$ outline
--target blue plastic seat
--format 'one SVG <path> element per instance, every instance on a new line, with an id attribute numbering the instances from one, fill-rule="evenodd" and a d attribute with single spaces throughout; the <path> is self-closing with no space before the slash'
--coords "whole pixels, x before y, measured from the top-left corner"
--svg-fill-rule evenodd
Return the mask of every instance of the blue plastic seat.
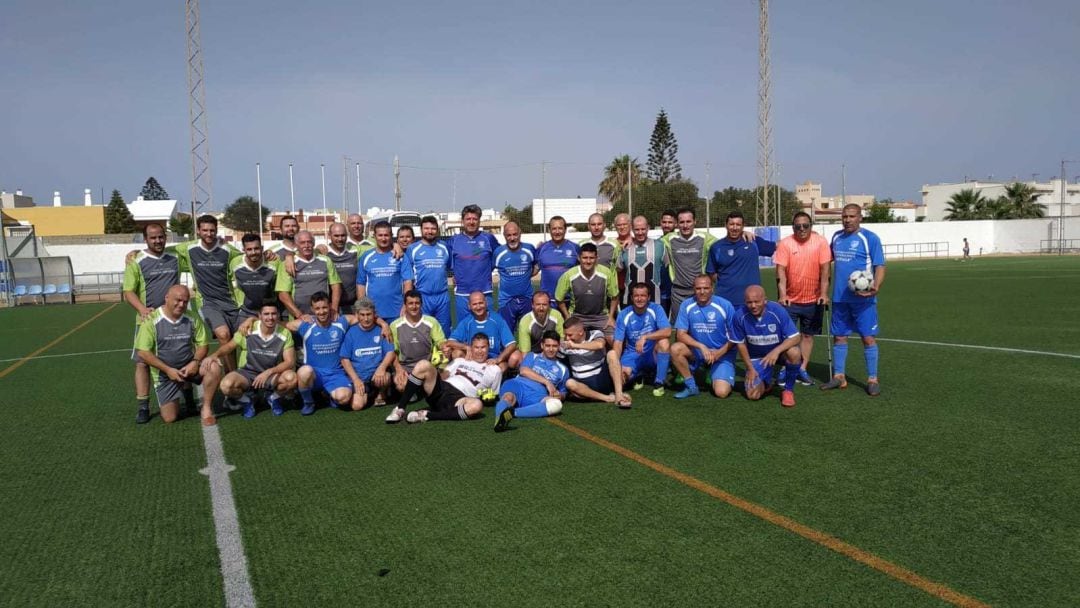
<path id="1" fill-rule="evenodd" d="M 66 283 L 58 285 L 57 292 L 59 294 L 70 294 L 71 290 L 70 284 Z"/>
<path id="2" fill-rule="evenodd" d="M 43 289 L 41 285 L 31 285 L 27 291 L 27 295 L 42 295 Z"/>
<path id="3" fill-rule="evenodd" d="M 43 289 L 42 295 L 51 295 L 57 293 L 57 288 L 55 284 L 46 284 Z"/>
<path id="4" fill-rule="evenodd" d="M 27 285 L 16 285 L 14 291 L 14 296 L 19 297 L 27 295 Z"/>

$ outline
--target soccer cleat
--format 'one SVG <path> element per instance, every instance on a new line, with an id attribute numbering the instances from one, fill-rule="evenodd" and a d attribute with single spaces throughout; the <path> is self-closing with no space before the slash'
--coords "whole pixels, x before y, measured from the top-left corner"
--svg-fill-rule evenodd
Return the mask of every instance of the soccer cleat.
<path id="1" fill-rule="evenodd" d="M 874 397 L 881 395 L 881 389 L 880 384 L 877 380 L 873 380 L 868 382 L 866 387 L 866 391 L 869 396 Z"/>
<path id="2" fill-rule="evenodd" d="M 389 424 L 398 423 L 406 416 L 406 412 L 403 408 L 399 407 L 394 407 L 390 414 L 385 418 L 385 422 Z"/>
<path id="3" fill-rule="evenodd" d="M 223 407 L 230 411 L 234 411 L 240 409 L 240 402 L 230 397 L 225 397 L 222 403 Z"/>
<path id="4" fill-rule="evenodd" d="M 834 376 L 830 381 L 820 385 L 819 389 L 825 391 L 835 389 L 847 389 L 847 384 L 845 376 Z"/>
<path id="5" fill-rule="evenodd" d="M 243 414 L 242 414 L 244 418 L 252 418 L 256 416 L 256 410 L 254 402 L 250 402 L 244 407 Z"/>
<path id="6" fill-rule="evenodd" d="M 312 415 L 315 411 L 316 407 L 314 402 L 309 403 L 305 403 L 302 408 L 300 412 L 302 416 L 307 416 Z"/>
<path id="7" fill-rule="evenodd" d="M 418 410 L 416 411 L 411 411 L 407 413 L 406 421 L 411 424 L 416 423 L 422 423 L 428 420 L 426 410 Z"/>
<path id="8" fill-rule="evenodd" d="M 797 380 L 798 383 L 804 386 L 813 386 L 814 382 L 813 380 L 805 369 L 800 369 Z"/>
<path id="9" fill-rule="evenodd" d="M 283 415 L 285 411 L 284 407 L 281 403 L 280 398 L 270 397 L 269 402 L 271 409 L 274 416 L 279 416 Z"/>
<path id="10" fill-rule="evenodd" d="M 663 384 L 658 384 L 654 386 L 652 393 L 654 397 L 660 397 L 664 396 L 665 392 L 665 388 Z"/>
<path id="11" fill-rule="evenodd" d="M 674 397 L 676 399 L 683 399 L 699 395 L 701 391 L 696 387 L 691 388 L 687 387 L 680 391 L 675 394 Z"/>
<path id="12" fill-rule="evenodd" d="M 781 397 L 781 403 L 783 407 L 789 408 L 794 407 L 796 403 L 795 398 L 793 391 L 789 390 L 783 390 Z"/>
<path id="13" fill-rule="evenodd" d="M 150 413 L 149 408 L 143 408 L 139 407 L 137 413 L 136 420 L 136 424 L 147 424 L 150 420 Z"/>
<path id="14" fill-rule="evenodd" d="M 639 390 L 644 387 L 644 382 L 643 380 L 639 380 L 634 383 L 632 390 L 636 391 Z"/>
<path id="15" fill-rule="evenodd" d="M 508 405 L 504 405 L 501 403 L 496 405 L 496 421 L 494 427 L 494 432 L 502 432 L 507 430 L 514 416 L 513 412 L 514 408 Z"/>

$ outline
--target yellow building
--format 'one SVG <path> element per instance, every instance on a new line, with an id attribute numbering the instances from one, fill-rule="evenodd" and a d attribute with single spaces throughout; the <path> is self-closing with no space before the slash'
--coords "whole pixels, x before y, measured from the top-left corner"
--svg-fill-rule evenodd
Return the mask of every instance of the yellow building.
<path id="1" fill-rule="evenodd" d="M 32 224 L 37 237 L 89 235 L 104 235 L 104 206 L 34 206 L 36 207 L 4 208 L 4 214 L 11 218 Z"/>

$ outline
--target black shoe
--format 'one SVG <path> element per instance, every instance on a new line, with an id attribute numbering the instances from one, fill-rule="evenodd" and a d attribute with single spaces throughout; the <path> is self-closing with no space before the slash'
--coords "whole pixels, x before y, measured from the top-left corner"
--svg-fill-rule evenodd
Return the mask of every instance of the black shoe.
<path id="1" fill-rule="evenodd" d="M 136 424 L 145 424 L 149 422 L 151 418 L 149 408 L 139 408 L 137 412 L 136 420 Z"/>

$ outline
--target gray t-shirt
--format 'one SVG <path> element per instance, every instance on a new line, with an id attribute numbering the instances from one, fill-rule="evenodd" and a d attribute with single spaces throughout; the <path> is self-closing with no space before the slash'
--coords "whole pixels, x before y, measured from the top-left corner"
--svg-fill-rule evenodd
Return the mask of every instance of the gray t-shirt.
<path id="1" fill-rule="evenodd" d="M 277 326 L 269 338 L 264 338 L 261 334 L 261 321 L 257 321 L 252 327 L 250 332 L 246 337 L 237 333 L 232 340 L 238 344 L 238 367 L 256 373 L 260 373 L 274 367 L 283 361 L 285 350 L 293 348 L 293 340 L 291 332 L 281 326 Z"/>
<path id="2" fill-rule="evenodd" d="M 340 300 L 340 306 L 350 307 L 357 301 L 357 287 L 356 282 L 357 274 L 358 254 L 356 250 L 347 247 L 345 251 L 339 254 L 332 247 L 327 250 L 326 256 L 332 262 L 341 281 L 342 288 Z"/>
<path id="3" fill-rule="evenodd" d="M 154 353 L 164 363 L 170 367 L 179 369 L 193 360 L 195 346 L 209 345 L 209 334 L 204 323 L 189 310 L 175 322 L 170 320 L 159 307 L 153 311 L 140 327 L 136 340 L 135 349 Z M 159 371 L 153 368 L 155 379 Z"/>
<path id="4" fill-rule="evenodd" d="M 560 346 L 559 357 L 570 370 L 571 377 L 575 379 L 583 379 L 595 376 L 602 372 L 606 356 L 606 349 L 593 350 L 581 349 L 566 349 Z M 587 337 L 587 341 L 603 340 L 605 336 L 602 331 L 592 330 Z"/>
<path id="5" fill-rule="evenodd" d="M 398 317 L 390 326 L 395 348 L 400 362 L 407 369 L 411 371 L 417 362 L 429 359 L 435 347 L 442 344 L 446 340 L 443 330 L 437 320 L 430 316 L 424 315 L 415 325 L 411 324 L 405 316 Z"/>
<path id="6" fill-rule="evenodd" d="M 672 264 L 674 272 L 673 286 L 685 289 L 693 289 L 694 279 L 703 273 L 707 250 L 705 237 L 699 234 L 694 234 L 688 239 L 684 239 L 678 232 L 668 239 Z"/>
<path id="7" fill-rule="evenodd" d="M 267 303 L 277 303 L 277 297 L 275 288 L 278 270 L 277 264 L 261 264 L 258 268 L 252 269 L 248 267 L 243 257 L 235 259 L 232 264 L 232 271 L 235 288 L 235 299 L 244 316 L 257 316 L 260 308 Z"/>
<path id="8" fill-rule="evenodd" d="M 239 251 L 228 246 L 216 245 L 210 250 L 204 249 L 199 240 L 187 242 L 177 246 L 177 254 L 182 259 L 186 259 L 196 287 L 199 293 L 201 306 L 208 306 L 221 311 L 229 311 L 237 309 L 232 292 L 230 261 L 235 257 L 242 255 Z"/>

